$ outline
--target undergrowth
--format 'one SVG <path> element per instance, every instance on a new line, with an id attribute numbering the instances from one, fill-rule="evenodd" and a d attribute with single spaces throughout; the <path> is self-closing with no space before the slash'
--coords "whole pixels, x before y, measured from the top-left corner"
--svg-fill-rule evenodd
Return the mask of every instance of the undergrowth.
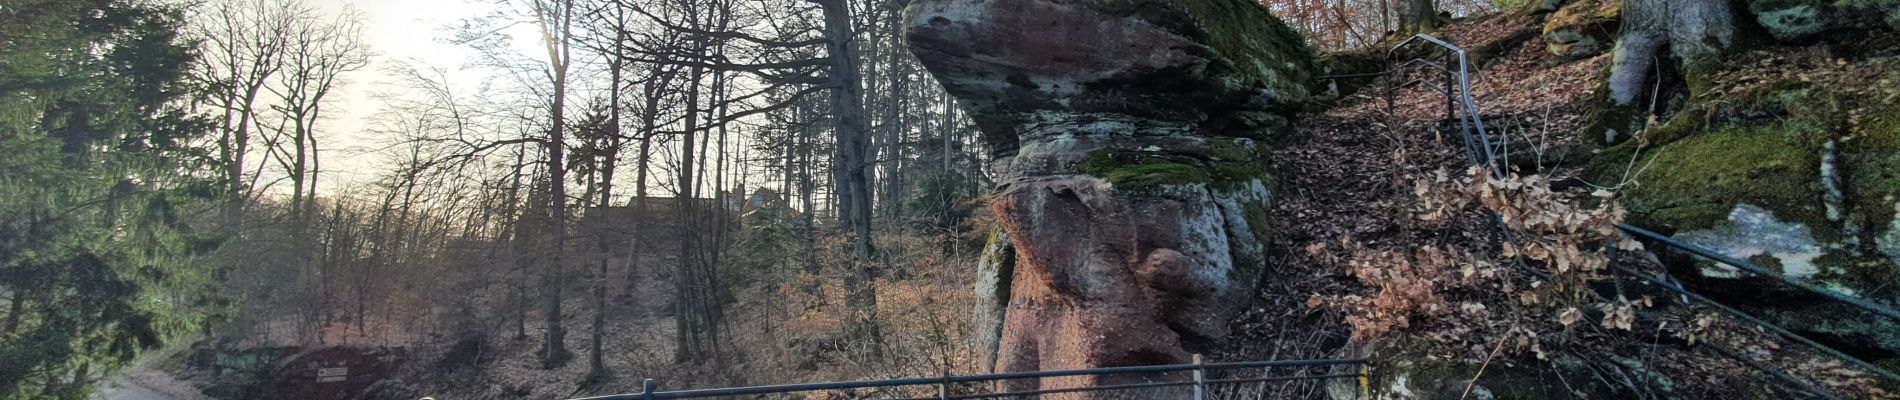
<path id="1" fill-rule="evenodd" d="M 1694 352 L 1703 348 L 1729 349 L 1750 361 L 1790 370 L 1835 394 L 1856 398 L 1882 398 L 1887 395 L 1867 373 L 1782 343 L 1758 330 L 1697 307 L 1681 304 L 1670 293 L 1636 288 L 1610 266 L 1613 261 L 1637 269 L 1661 270 L 1630 257 L 1612 260 L 1610 248 L 1629 255 L 1643 250 L 1643 244 L 1618 234 L 1616 227 L 1626 215 L 1612 191 L 1552 190 L 1553 184 L 1568 177 L 1510 174 L 1500 178 L 1476 167 L 1459 173 L 1441 169 L 1414 177 L 1413 229 L 1441 232 L 1439 238 L 1407 249 L 1375 248 L 1343 236 L 1332 243 L 1309 245 L 1305 251 L 1352 278 L 1365 289 L 1356 293 L 1310 296 L 1307 306 L 1344 312 L 1353 343 L 1404 342 L 1407 352 L 1423 352 L 1427 358 L 1488 365 L 1505 360 L 1548 362 L 1559 359 L 1619 364 L 1606 369 L 1592 364 L 1592 371 L 1614 368 L 1635 376 L 1608 390 L 1615 393 L 1668 392 L 1673 380 L 1702 373 L 1712 389 L 1732 394 L 1793 389 L 1737 389 L 1724 382 L 1747 381 L 1757 373 L 1733 361 Z M 1475 218 L 1495 218 L 1497 230 L 1487 235 L 1460 231 L 1457 224 Z M 1671 357 L 1653 358 L 1656 342 L 1677 345 Z"/>

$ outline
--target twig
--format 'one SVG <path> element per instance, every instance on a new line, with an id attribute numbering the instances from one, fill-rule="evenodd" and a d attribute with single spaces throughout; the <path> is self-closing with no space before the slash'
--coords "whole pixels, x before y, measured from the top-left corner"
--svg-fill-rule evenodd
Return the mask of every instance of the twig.
<path id="1" fill-rule="evenodd" d="M 1468 382 L 1460 398 L 1462 400 L 1469 396 L 1476 383 L 1491 362 L 1501 350 L 1504 344 L 1509 341 L 1508 338 L 1501 338 L 1480 368 L 1473 377 Z"/>

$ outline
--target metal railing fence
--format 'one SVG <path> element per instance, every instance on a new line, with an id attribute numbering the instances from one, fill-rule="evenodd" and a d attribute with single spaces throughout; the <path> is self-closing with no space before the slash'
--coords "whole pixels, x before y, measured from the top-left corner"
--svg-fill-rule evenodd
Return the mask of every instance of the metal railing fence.
<path id="1" fill-rule="evenodd" d="M 1200 400 L 1209 398 L 1209 388 L 1215 385 L 1270 382 L 1277 381 L 1358 378 L 1362 385 L 1368 381 L 1370 372 L 1363 359 L 1291 360 L 1214 363 L 1200 363 L 1200 355 L 1194 355 L 1195 363 L 1184 364 L 1118 367 L 1069 370 L 1040 371 L 859 381 L 793 384 L 671 391 L 660 391 L 652 379 L 643 380 L 643 392 L 581 398 L 573 400 L 646 400 L 714 398 L 799 394 L 867 389 L 913 389 L 911 393 L 934 392 L 935 396 L 921 397 L 886 396 L 885 399 L 981 399 L 1015 397 L 1032 397 L 1052 394 L 1098 392 L 1120 392 L 1140 389 L 1177 388 L 1192 389 L 1178 397 Z M 958 393 L 955 385 L 1003 382 L 1016 380 L 1073 377 L 1098 377 L 1135 375 L 1161 379 L 1144 382 L 1078 387 L 1038 388 L 1026 390 Z M 1332 373 L 1317 375 L 1264 376 L 1272 368 L 1300 368 L 1350 366 L 1361 366 L 1353 373 Z M 1261 369 L 1263 376 L 1254 377 L 1209 378 L 1210 372 Z M 1179 373 L 1188 373 L 1189 379 L 1167 379 Z"/>

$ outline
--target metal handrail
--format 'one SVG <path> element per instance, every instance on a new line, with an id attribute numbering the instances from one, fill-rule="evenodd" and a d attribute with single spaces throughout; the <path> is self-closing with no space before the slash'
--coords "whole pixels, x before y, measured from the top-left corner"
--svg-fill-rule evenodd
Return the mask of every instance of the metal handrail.
<path id="1" fill-rule="evenodd" d="M 1386 60 L 1389 65 L 1399 50 L 1415 43 L 1428 43 L 1447 50 L 1456 57 L 1456 74 L 1451 74 L 1449 58 L 1445 69 L 1449 78 L 1455 77 L 1458 88 L 1457 101 L 1463 110 L 1463 116 L 1458 118 L 1463 138 L 1468 148 L 1482 148 L 1483 162 L 1491 167 L 1494 178 L 1504 179 L 1503 171 L 1496 163 L 1495 153 L 1491 146 L 1487 130 L 1477 106 L 1471 94 L 1469 59 L 1465 50 L 1433 36 L 1421 34 L 1410 37 L 1386 51 Z M 1389 79 L 1387 83 L 1388 97 L 1388 109 L 1392 108 L 1392 99 L 1393 83 Z M 1475 147 L 1471 135 L 1474 126 L 1477 134 Z M 1474 155 L 1470 155 L 1471 160 L 1474 164 L 1478 162 Z M 1448 86 L 1446 96 L 1453 97 Z"/>
<path id="2" fill-rule="evenodd" d="M 625 400 L 680 399 L 791 393 L 817 391 L 940 385 L 1054 377 L 1154 373 L 1283 367 L 1305 367 L 1365 364 L 1365 358 L 1350 359 L 1290 360 L 1116 367 L 1070 370 L 1034 371 L 976 375 L 838 382 L 793 384 L 673 391 L 656 391 L 652 381 L 647 379 L 643 393 L 621 394 L 580 398 L 573 400 Z M 1361 375 L 1347 374 L 1303 377 L 1282 377 L 1282 379 L 1323 379 Z M 1091 388 L 1072 388 L 1080 391 L 1102 391 L 1128 388 L 1104 386 Z M 1196 381 L 1181 382 L 1179 386 L 1196 385 Z M 1143 384 L 1159 386 L 1171 386 L 1160 384 Z M 1022 393 L 1003 393 L 1013 395 Z"/>
<path id="3" fill-rule="evenodd" d="M 1754 316 L 1712 300 L 1677 285 L 1671 285 L 1662 278 L 1641 272 L 1619 265 L 1612 265 L 1612 268 L 1682 295 L 1694 301 L 1706 304 L 1723 313 L 1761 327 L 1780 336 L 1797 342 L 1833 357 L 1872 371 L 1876 374 L 1891 380 L 1900 381 L 1900 376 L 1873 364 L 1819 343 L 1774 324 Z"/>

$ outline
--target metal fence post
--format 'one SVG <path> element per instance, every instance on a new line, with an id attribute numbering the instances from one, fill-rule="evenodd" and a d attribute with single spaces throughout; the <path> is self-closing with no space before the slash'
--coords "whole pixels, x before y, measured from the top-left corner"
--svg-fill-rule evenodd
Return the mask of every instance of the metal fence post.
<path id="1" fill-rule="evenodd" d="M 937 396 L 938 400 L 948 400 L 948 387 L 950 375 L 949 371 L 947 369 L 942 372 L 942 380 L 936 385 L 937 389 Z"/>
<path id="2" fill-rule="evenodd" d="M 649 400 L 654 399 L 654 394 L 656 390 L 656 385 L 653 379 L 648 378 L 643 380 L 642 385 L 642 398 Z"/>
<path id="3" fill-rule="evenodd" d="M 1361 362 L 1359 374 L 1357 378 L 1359 389 L 1359 394 L 1358 399 L 1372 399 L 1370 388 L 1370 368 L 1368 364 L 1362 363 Z"/>
<path id="4" fill-rule="evenodd" d="M 1192 363 L 1196 367 L 1192 370 L 1194 385 L 1193 396 L 1193 400 L 1205 400 L 1205 370 L 1202 366 L 1203 362 L 1201 354 L 1192 354 Z"/>

